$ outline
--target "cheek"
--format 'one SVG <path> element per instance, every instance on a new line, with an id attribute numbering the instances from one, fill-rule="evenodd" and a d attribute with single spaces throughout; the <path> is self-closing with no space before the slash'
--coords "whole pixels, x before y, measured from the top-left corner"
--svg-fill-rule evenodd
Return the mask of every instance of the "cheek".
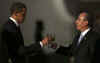
<path id="1" fill-rule="evenodd" d="M 76 25 L 76 29 L 80 30 L 82 27 L 82 23 L 77 21 L 75 23 Z"/>
<path id="2" fill-rule="evenodd" d="M 23 18 L 21 16 L 19 19 L 19 23 L 22 23 L 23 22 Z"/>
<path id="3" fill-rule="evenodd" d="M 20 21 L 23 21 L 24 19 L 25 18 L 21 16 L 20 19 Z"/>

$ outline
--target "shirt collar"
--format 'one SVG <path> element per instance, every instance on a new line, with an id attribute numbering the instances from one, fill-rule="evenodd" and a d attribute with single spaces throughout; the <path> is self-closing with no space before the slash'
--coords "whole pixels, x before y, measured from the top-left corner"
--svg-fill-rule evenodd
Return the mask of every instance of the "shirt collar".
<path id="1" fill-rule="evenodd" d="M 15 19 L 11 17 L 9 17 L 11 21 L 12 20 L 16 25 L 16 26 L 20 26 L 19 25 Z"/>
<path id="2" fill-rule="evenodd" d="M 84 31 L 80 33 L 82 34 L 80 35 L 85 36 L 90 29 L 90 28 L 89 28 Z"/>

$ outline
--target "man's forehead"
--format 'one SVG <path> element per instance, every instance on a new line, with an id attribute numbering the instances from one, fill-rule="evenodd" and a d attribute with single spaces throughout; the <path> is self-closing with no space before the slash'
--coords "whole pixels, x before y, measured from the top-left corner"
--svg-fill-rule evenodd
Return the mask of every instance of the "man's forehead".
<path id="1" fill-rule="evenodd" d="M 83 12 L 82 13 L 81 12 L 79 16 L 82 17 L 87 16 L 87 13 Z"/>
<path id="2" fill-rule="evenodd" d="M 83 12 L 79 14 L 78 18 L 81 19 L 85 19 L 85 18 L 87 15 L 87 13 Z"/>

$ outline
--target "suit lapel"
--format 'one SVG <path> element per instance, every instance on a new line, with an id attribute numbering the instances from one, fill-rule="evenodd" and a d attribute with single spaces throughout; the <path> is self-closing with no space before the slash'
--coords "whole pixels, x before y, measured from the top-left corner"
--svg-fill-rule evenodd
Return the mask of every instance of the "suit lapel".
<path id="1" fill-rule="evenodd" d="M 90 35 L 92 30 L 88 31 L 87 33 L 83 38 L 80 43 L 77 47 L 77 51 L 78 50 L 82 47 L 80 46 L 87 45 L 89 44 L 86 42 L 88 42 L 87 38 L 90 39 L 88 38 L 92 35 Z M 78 42 L 78 41 L 77 40 L 77 42 Z"/>
<path id="2" fill-rule="evenodd" d="M 79 37 L 80 37 L 80 33 L 74 38 L 72 46 L 73 53 L 77 54 L 76 53 L 77 49 L 77 45 Z"/>
<path id="3" fill-rule="evenodd" d="M 20 30 L 20 27 L 17 27 L 17 31 L 19 39 L 21 44 L 24 45 L 24 43 L 22 42 L 24 42 L 22 34 Z"/>

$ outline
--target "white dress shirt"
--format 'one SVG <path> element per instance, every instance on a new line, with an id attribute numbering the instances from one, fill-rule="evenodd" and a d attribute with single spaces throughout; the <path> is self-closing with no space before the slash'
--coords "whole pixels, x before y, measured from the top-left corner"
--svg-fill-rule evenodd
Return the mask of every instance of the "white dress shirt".
<path id="1" fill-rule="evenodd" d="M 90 29 L 91 28 L 86 29 L 85 31 L 81 32 L 78 42 L 79 45 L 80 43 L 83 38 L 88 32 Z"/>
<path id="2" fill-rule="evenodd" d="M 11 17 L 8 18 L 13 21 L 16 25 L 16 26 L 20 26 L 19 25 L 15 19 Z"/>

